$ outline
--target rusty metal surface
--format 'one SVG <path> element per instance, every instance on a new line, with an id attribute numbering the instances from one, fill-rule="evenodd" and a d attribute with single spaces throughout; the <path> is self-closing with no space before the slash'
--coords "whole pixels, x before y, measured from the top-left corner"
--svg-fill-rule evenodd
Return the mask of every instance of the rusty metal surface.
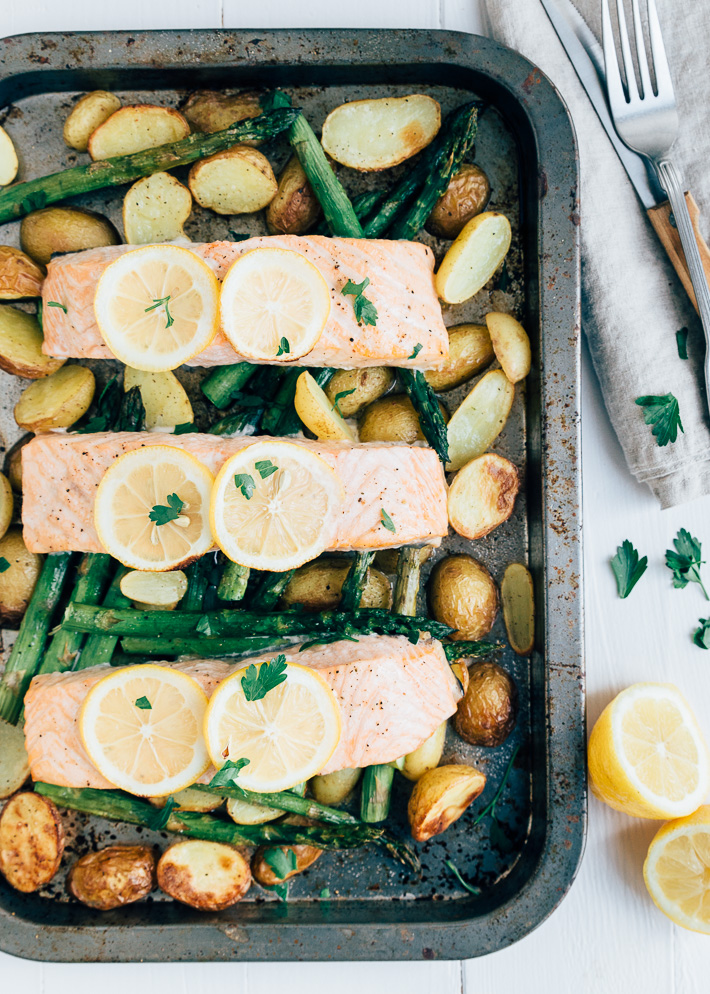
<path id="1" fill-rule="evenodd" d="M 515 731 L 501 748 L 472 748 L 450 731 L 443 761 L 474 762 L 490 779 L 481 800 L 444 834 L 419 847 L 425 872 L 419 881 L 372 849 L 349 854 L 329 853 L 292 882 L 288 905 L 254 886 L 244 901 L 220 915 L 204 915 L 155 895 L 147 901 L 102 916 L 66 899 L 63 874 L 76 856 L 107 842 L 145 840 L 151 833 L 73 814 L 64 816 L 69 838 L 62 872 L 40 896 L 19 895 L 0 883 L 0 947 L 16 955 L 49 960 L 164 960 L 464 958 L 490 952 L 522 937 L 546 917 L 566 892 L 582 855 L 586 812 L 584 750 L 579 449 L 579 308 L 577 170 L 574 137 L 565 109 L 550 83 L 528 61 L 487 39 L 447 32 L 332 31 L 168 32 L 30 35 L 0 40 L 0 119 L 19 149 L 23 179 L 57 170 L 84 159 L 62 143 L 61 126 L 78 92 L 99 87 L 116 91 L 127 102 L 149 101 L 173 106 L 197 87 L 285 86 L 315 126 L 343 99 L 416 91 L 431 93 L 447 110 L 474 96 L 485 101 L 474 158 L 492 178 L 492 206 L 510 217 L 515 235 L 504 281 L 497 277 L 471 302 L 444 310 L 447 325 L 480 320 L 489 309 L 512 311 L 522 319 L 533 341 L 534 367 L 494 448 L 517 463 L 525 482 L 513 517 L 487 538 L 472 543 L 454 536 L 437 552 L 466 551 L 483 560 L 499 583 L 509 561 L 528 561 L 537 585 L 537 649 L 529 661 L 504 650 L 499 661 L 514 675 L 520 693 L 520 716 Z M 222 218 L 196 207 L 185 231 L 194 240 L 217 240 L 232 230 L 264 233 L 263 218 Z M 474 826 L 475 815 L 492 798 L 515 746 L 521 748 L 499 811 L 506 839 L 497 838 L 488 819 Z M 0 372 L 0 434 L 6 448 L 19 436 L 11 412 L 23 381 Z M 122 192 L 98 191 L 74 201 L 108 215 L 120 229 Z M 408 783 L 398 777 L 392 821 L 405 832 Z M 203 370 L 180 370 L 200 421 L 199 384 Z M 383 178 L 340 172 L 350 192 L 382 184 Z M 449 858 L 482 894 L 467 895 L 445 864 Z M 277 168 L 289 153 L 284 142 L 265 149 Z M 442 397 L 453 411 L 470 384 Z M 7 225 L 0 241 L 18 244 L 18 225 Z M 91 362 L 101 381 L 111 374 L 111 363 Z M 446 245 L 422 233 L 440 259 Z M 501 617 L 491 634 L 505 639 Z"/>

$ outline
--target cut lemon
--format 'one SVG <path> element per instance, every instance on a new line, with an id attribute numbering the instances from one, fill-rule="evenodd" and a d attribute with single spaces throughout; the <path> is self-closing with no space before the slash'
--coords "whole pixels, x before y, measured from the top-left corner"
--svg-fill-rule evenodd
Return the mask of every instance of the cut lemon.
<path id="1" fill-rule="evenodd" d="M 677 817 L 690 814 L 705 800 L 710 789 L 710 766 L 707 748 L 690 707 L 674 685 L 656 683 L 637 683 L 619 694 L 603 711 L 591 733 L 588 754 L 592 791 L 602 800 L 615 809 L 634 816 L 654 819 Z"/>
<path id="2" fill-rule="evenodd" d="M 710 934 L 710 806 L 704 805 L 691 815 L 671 821 L 662 826 L 651 842 L 644 865 L 644 879 L 648 890 L 656 906 L 680 927 Z"/>
<path id="3" fill-rule="evenodd" d="M 105 473 L 97 490 L 94 508 L 94 520 L 99 538 L 105 550 L 125 565 L 134 569 L 159 572 L 178 568 L 206 553 L 213 545 L 208 511 L 214 478 L 207 468 L 189 453 L 176 447 L 159 445 L 145 447 L 127 452 L 116 460 Z"/>
<path id="4" fill-rule="evenodd" d="M 288 662 L 285 680 L 258 700 L 248 701 L 241 683 L 246 671 L 242 669 L 222 682 L 211 697 L 205 716 L 204 735 L 212 762 L 218 769 L 227 760 L 249 759 L 249 764 L 239 772 L 239 785 L 248 790 L 270 792 L 288 789 L 318 773 L 325 765 L 337 746 L 341 731 L 339 705 L 330 687 L 315 670 Z M 265 664 L 256 664 L 259 670 Z"/>
<path id="5" fill-rule="evenodd" d="M 172 370 L 204 350 L 214 338 L 218 325 L 219 282 L 209 266 L 189 249 L 166 245 L 152 245 L 125 253 L 108 266 L 99 280 L 94 302 L 96 320 L 104 341 L 116 358 L 135 369 L 152 372 Z"/>
<path id="6" fill-rule="evenodd" d="M 116 669 L 93 686 L 85 698 L 79 717 L 80 734 L 89 758 L 99 772 L 117 787 L 140 796 L 164 796 L 186 788 L 197 780 L 210 766 L 202 732 L 208 699 L 197 681 L 182 672 L 163 666 L 144 664 Z"/>
<path id="7" fill-rule="evenodd" d="M 274 362 L 288 362 L 308 354 L 318 342 L 329 316 L 331 300 L 329 287 L 317 268 L 303 256 L 291 250 L 265 247 L 249 251 L 237 259 L 229 269 L 222 284 L 220 304 L 222 330 L 234 349 L 244 358 Z"/>
<path id="8" fill-rule="evenodd" d="M 330 401 L 324 391 L 308 371 L 304 371 L 298 378 L 294 400 L 296 412 L 303 423 L 319 440 L 344 440 L 356 442 L 355 434 Z"/>
<path id="9" fill-rule="evenodd" d="M 344 499 L 344 489 L 336 474 L 324 460 L 302 445 L 281 441 L 262 441 L 248 446 L 228 459 L 218 474 L 212 493 L 210 517 L 214 538 L 227 557 L 241 565 L 263 570 L 284 571 L 308 562 L 327 549 L 333 537 L 338 512 Z"/>

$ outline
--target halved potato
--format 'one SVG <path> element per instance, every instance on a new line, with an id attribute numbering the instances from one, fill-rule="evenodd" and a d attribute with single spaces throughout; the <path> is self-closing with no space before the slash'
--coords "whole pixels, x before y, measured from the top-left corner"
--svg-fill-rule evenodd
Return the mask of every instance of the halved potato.
<path id="1" fill-rule="evenodd" d="M 35 433 L 48 431 L 54 428 L 68 428 L 85 414 L 91 404 L 95 390 L 95 379 L 91 370 L 84 366 L 72 365 L 63 367 L 49 376 L 34 382 L 24 390 L 14 410 L 15 420 L 19 426 Z"/>
<path id="2" fill-rule="evenodd" d="M 476 640 L 484 637 L 492 628 L 498 609 L 498 595 L 495 583 L 485 566 L 477 560 L 465 554 L 449 555 L 438 562 L 432 571 L 428 588 L 429 607 L 435 619 L 451 626 L 454 630 L 450 637 L 453 640 Z"/>
<path id="3" fill-rule="evenodd" d="M 191 788 L 186 788 L 171 795 L 178 805 L 175 811 L 188 811 L 200 813 L 206 813 L 216 810 L 224 803 L 224 797 L 204 791 Z M 149 797 L 148 799 L 153 806 L 160 809 L 164 807 L 168 799 L 165 795 L 158 797 Z"/>
<path id="4" fill-rule="evenodd" d="M 346 800 L 360 779 L 362 770 L 358 768 L 346 768 L 324 775 L 317 775 L 310 780 L 310 787 L 314 797 L 319 803 L 330 806 L 340 804 Z"/>
<path id="5" fill-rule="evenodd" d="M 173 108 L 147 104 L 123 106 L 108 117 L 90 136 L 88 142 L 88 151 L 92 159 L 96 161 L 133 153 L 182 139 L 190 133 L 190 127 L 184 116 Z"/>
<path id="6" fill-rule="evenodd" d="M 5 472 L 12 488 L 15 493 L 22 494 L 22 448 L 34 437 L 30 434 L 26 434 L 13 445 L 6 455 L 5 464 Z"/>
<path id="7" fill-rule="evenodd" d="M 155 885 L 155 873 L 156 853 L 154 847 L 142 845 L 112 845 L 83 856 L 72 866 L 67 877 L 67 888 L 70 894 L 82 903 L 97 910 L 106 911 L 138 901 L 149 895 Z"/>
<path id="8" fill-rule="evenodd" d="M 20 725 L 12 725 L 0 718 L 0 800 L 9 797 L 21 788 L 29 776 L 29 761 L 26 750 L 24 732 Z"/>
<path id="9" fill-rule="evenodd" d="M 405 97 L 391 97 L 354 101 L 337 106 L 327 117 L 322 127 L 322 146 L 335 161 L 360 171 L 378 171 L 392 167 L 415 155 L 430 143 L 438 132 L 441 125 L 441 110 L 437 100 L 422 94 L 412 94 Z"/>
<path id="10" fill-rule="evenodd" d="M 0 870 L 10 885 L 17 890 L 26 893 L 36 891 L 50 882 L 59 867 L 65 843 L 65 837 L 62 822 L 56 807 L 49 799 L 32 792 L 23 792 L 17 794 L 8 801 L 0 816 Z"/>
<path id="11" fill-rule="evenodd" d="M 471 460 L 485 453 L 503 429 L 513 404 L 515 389 L 502 370 L 495 369 L 485 374 L 476 384 L 452 416 L 448 426 L 449 460 L 447 470 L 457 470 Z"/>
<path id="12" fill-rule="evenodd" d="M 395 378 L 393 370 L 385 366 L 346 370 L 336 370 L 325 388 L 326 396 L 344 418 L 351 417 L 359 412 L 362 408 L 383 396 L 393 385 Z"/>
<path id="13" fill-rule="evenodd" d="M 412 443 L 425 438 L 417 412 L 406 394 L 383 397 L 366 407 L 359 419 L 359 442 L 371 442 L 376 441 Z M 449 420 L 448 411 L 439 403 L 440 410 L 445 421 Z"/>
<path id="14" fill-rule="evenodd" d="M 459 701 L 454 721 L 456 732 L 467 742 L 476 746 L 491 748 L 501 745 L 511 732 L 516 722 L 518 706 L 517 688 L 510 674 L 495 662 L 486 660 L 474 663 L 470 668 L 468 688 L 463 698 Z"/>
<path id="15" fill-rule="evenodd" d="M 309 183 L 299 160 L 294 154 L 287 162 L 279 177 L 277 194 L 268 206 L 266 216 L 267 228 L 271 233 L 302 234 L 314 225 L 321 213 L 320 204 Z"/>
<path id="16" fill-rule="evenodd" d="M 186 391 L 173 372 L 169 371 L 159 372 L 149 372 L 126 366 L 124 372 L 124 390 L 127 392 L 135 386 L 139 388 L 145 411 L 145 429 L 162 428 L 171 432 L 178 425 L 194 422 L 194 413 Z"/>
<path id="17" fill-rule="evenodd" d="M 282 594 L 281 604 L 288 607 L 298 605 L 309 611 L 334 610 L 340 602 L 342 587 L 350 567 L 350 560 L 342 557 L 327 557 L 310 562 L 297 569 Z M 365 608 L 389 608 L 391 604 L 391 587 L 388 578 L 378 570 L 369 567 L 359 606 Z"/>
<path id="18" fill-rule="evenodd" d="M 6 186 L 13 182 L 17 174 L 19 167 L 18 159 L 13 142 L 9 135 L 4 128 L 0 127 L 0 186 Z"/>
<path id="19" fill-rule="evenodd" d="M 174 570 L 167 572 L 159 573 L 136 570 L 130 570 L 120 579 L 120 590 L 123 595 L 133 601 L 152 607 L 175 607 L 186 593 L 188 584 L 186 573 L 181 570 Z"/>
<path id="20" fill-rule="evenodd" d="M 30 379 L 39 379 L 50 375 L 62 367 L 66 360 L 51 357 L 42 352 L 43 336 L 42 330 L 35 316 L 8 305 L 0 307 L 0 369 Z"/>
<path id="21" fill-rule="evenodd" d="M 215 91 L 199 91 L 192 94 L 180 109 L 194 131 L 208 133 L 212 133 L 224 130 L 234 123 L 258 116 L 262 113 L 258 92 L 250 91 L 243 91 L 232 94 Z"/>
<path id="22" fill-rule="evenodd" d="M 435 277 L 436 290 L 441 299 L 450 304 L 460 303 L 475 295 L 490 279 L 503 261 L 509 249 L 512 235 L 510 223 L 504 215 L 492 211 L 479 214 L 467 223 L 447 252 Z"/>
<path id="23" fill-rule="evenodd" d="M 410 797 L 408 808 L 408 817 L 413 838 L 421 842 L 441 833 L 462 815 L 466 809 L 483 791 L 486 781 L 486 776 L 474 767 L 460 764 L 451 764 L 429 770 L 418 780 Z"/>
<path id="24" fill-rule="evenodd" d="M 41 296 L 41 289 L 45 274 L 45 270 L 21 250 L 8 246 L 0 246 L 0 299 L 9 300 L 37 297 Z"/>
<path id="25" fill-rule="evenodd" d="M 83 152 L 87 151 L 90 135 L 122 106 L 120 99 L 112 93 L 102 90 L 97 90 L 83 95 L 75 105 L 66 119 L 63 130 L 64 141 L 69 146 Z"/>
<path id="26" fill-rule="evenodd" d="M 303 423 L 320 440 L 342 440 L 356 442 L 355 433 L 337 412 L 325 393 L 308 371 L 304 371 L 298 378 L 294 400 L 296 412 Z"/>
<path id="27" fill-rule="evenodd" d="M 508 459 L 493 453 L 487 453 L 470 461 L 458 472 L 449 489 L 447 504 L 449 523 L 458 534 L 470 539 L 479 539 L 488 534 L 509 518 L 512 513 L 519 488 L 519 479 L 516 467 Z"/>
<path id="28" fill-rule="evenodd" d="M 450 180 L 447 189 L 437 202 L 425 225 L 427 230 L 439 237 L 450 239 L 456 238 L 468 221 L 483 211 L 490 197 L 490 184 L 485 172 L 479 167 L 473 164 L 463 164 Z"/>
<path id="29" fill-rule="evenodd" d="M 434 391 L 441 392 L 451 390 L 470 379 L 490 365 L 495 355 L 488 330 L 485 325 L 463 324 L 448 329 L 449 345 L 449 358 L 439 370 L 429 370 L 424 372 L 425 378 Z"/>
<path id="30" fill-rule="evenodd" d="M 192 197 L 189 189 L 168 172 L 158 172 L 140 179 L 131 186 L 124 197 L 122 214 L 125 239 L 129 244 L 153 244 L 173 240 L 184 236 L 183 226 L 189 217 L 192 209 Z"/>
<path id="31" fill-rule="evenodd" d="M 514 563 L 507 566 L 501 585 L 501 598 L 504 620 L 509 641 L 516 654 L 526 656 L 530 654 L 534 645 L 534 589 L 531 574 L 523 564 Z"/>
<path id="32" fill-rule="evenodd" d="M 268 159 L 254 148 L 244 145 L 237 145 L 223 152 L 217 153 L 195 163 L 190 169 L 188 183 L 195 200 L 203 207 L 211 209 L 220 214 L 235 214 L 252 213 L 266 207 L 275 197 L 278 187 L 273 171 Z"/>
<path id="33" fill-rule="evenodd" d="M 430 737 L 415 750 L 404 757 L 404 764 L 401 771 L 406 778 L 412 781 L 417 781 L 428 771 L 436 768 L 441 760 L 444 748 L 447 728 L 447 722 L 443 721 L 435 730 Z"/>
<path id="34" fill-rule="evenodd" d="M 236 824 L 243 825 L 255 825 L 267 823 L 281 816 L 285 812 L 280 809 L 271 808 L 266 806 L 249 802 L 234 798 L 228 798 L 226 807 L 229 815 Z"/>
<path id="35" fill-rule="evenodd" d="M 76 252 L 88 249 L 119 244 L 121 240 L 113 224 L 103 215 L 82 208 L 59 206 L 50 206 L 26 215 L 22 220 L 20 228 L 20 237 L 22 249 L 37 262 L 46 265 L 53 254 Z"/>
<path id="36" fill-rule="evenodd" d="M 308 844 L 296 844 L 291 846 L 271 847 L 261 846 L 256 851 L 252 859 L 252 872 L 255 880 L 263 886 L 272 887 L 281 883 L 302 872 L 314 863 L 324 851 Z M 271 853 L 278 853 L 280 849 L 283 855 L 291 857 L 290 862 L 296 862 L 292 869 L 286 869 L 282 876 L 270 864 L 270 860 L 266 857 Z M 284 819 L 284 824 L 299 825 L 303 826 L 314 824 L 309 819 L 296 815 L 291 815 Z"/>
<path id="37" fill-rule="evenodd" d="M 14 499 L 11 485 L 8 479 L 4 474 L 0 473 L 0 540 L 4 537 L 11 523 L 14 510 Z"/>
<path id="38" fill-rule="evenodd" d="M 192 839 L 178 842 L 168 848 L 160 858 L 157 868 L 157 883 L 163 891 L 176 900 L 199 910 L 210 911 L 222 910 L 238 902 L 248 892 L 252 879 L 249 864 L 235 847 L 222 843 Z"/>
<path id="39" fill-rule="evenodd" d="M 531 350 L 529 337 L 520 323 L 509 314 L 498 312 L 489 312 L 485 318 L 494 351 L 499 362 L 509 380 L 513 383 L 517 383 L 528 375 L 531 365 Z"/>
<path id="40" fill-rule="evenodd" d="M 21 528 L 13 526 L 9 528 L 0 541 L 0 558 L 6 559 L 10 566 L 0 573 L 0 622 L 9 627 L 17 627 L 22 619 L 30 600 L 42 566 L 43 557 L 28 550 L 24 542 Z"/>

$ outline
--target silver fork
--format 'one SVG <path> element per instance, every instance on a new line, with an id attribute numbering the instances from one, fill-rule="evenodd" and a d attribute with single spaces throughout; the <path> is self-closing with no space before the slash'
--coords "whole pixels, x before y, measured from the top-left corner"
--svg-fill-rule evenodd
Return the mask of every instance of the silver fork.
<path id="1" fill-rule="evenodd" d="M 606 83 L 611 114 L 618 134 L 628 147 L 649 159 L 670 202 L 691 279 L 706 340 L 705 373 L 706 396 L 710 407 L 710 293 L 684 194 L 684 180 L 668 154 L 678 134 L 679 123 L 675 95 L 656 7 L 655 0 L 648 0 L 648 24 L 651 52 L 650 57 L 656 80 L 656 94 L 652 86 L 638 0 L 632 0 L 634 35 L 641 85 L 641 92 L 637 85 L 623 4 L 623 0 L 616 0 L 621 52 L 626 78 L 626 87 L 620 73 L 608 0 L 602 0 L 602 22 Z"/>

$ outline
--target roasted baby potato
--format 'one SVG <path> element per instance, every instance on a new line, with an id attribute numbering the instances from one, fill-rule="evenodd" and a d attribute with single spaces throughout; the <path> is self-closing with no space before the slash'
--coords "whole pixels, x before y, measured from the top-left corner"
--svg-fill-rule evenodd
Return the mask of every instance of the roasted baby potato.
<path id="1" fill-rule="evenodd" d="M 0 573 L 0 622 L 9 627 L 17 627 L 26 610 L 42 566 L 42 556 L 29 551 L 25 545 L 20 527 L 12 526 L 0 540 L 0 558 L 6 559 L 10 566 Z"/>
<path id="2" fill-rule="evenodd" d="M 112 93 L 100 89 L 86 94 L 79 99 L 66 119 L 63 130 L 64 141 L 68 146 L 83 152 L 87 151 L 90 136 L 114 113 L 121 107 L 121 100 Z"/>
<path id="3" fill-rule="evenodd" d="M 35 316 L 8 305 L 0 307 L 0 369 L 30 379 L 37 379 L 51 375 L 64 365 L 65 360 L 51 357 L 42 353 L 43 336 L 41 328 Z"/>
<path id="4" fill-rule="evenodd" d="M 33 792 L 23 792 L 17 794 L 8 801 L 0 816 L 0 871 L 12 887 L 24 893 L 36 891 L 47 884 L 58 870 L 64 848 L 65 838 L 62 822 L 56 807 L 49 799 Z"/>
<path id="5" fill-rule="evenodd" d="M 408 817 L 413 838 L 417 841 L 425 841 L 434 836 L 440 834 L 462 815 L 466 809 L 483 791 L 486 781 L 485 775 L 472 766 L 454 764 L 437 767 L 423 774 L 414 787 L 408 805 Z"/>
<path id="6" fill-rule="evenodd" d="M 451 304 L 461 303 L 475 295 L 488 281 L 502 263 L 510 247 L 512 235 L 509 220 L 501 213 L 489 211 L 479 214 L 466 224 L 447 252 L 435 277 L 436 290 L 441 300 Z"/>
<path id="7" fill-rule="evenodd" d="M 72 896 L 89 907 L 102 911 L 106 911 L 141 900 L 155 888 L 156 853 L 153 847 L 140 845 L 113 845 L 81 857 L 71 868 L 67 878 L 67 889 Z"/>
<path id="8" fill-rule="evenodd" d="M 15 420 L 20 427 L 36 433 L 47 431 L 54 428 L 68 428 L 85 414 L 91 404 L 95 390 L 95 379 L 91 370 L 84 366 L 72 365 L 64 366 L 49 376 L 34 382 L 25 389 L 14 409 Z"/>
<path id="9" fill-rule="evenodd" d="M 41 296 L 41 288 L 45 275 L 45 270 L 21 250 L 8 246 L 0 246 L 0 300 L 10 300 L 37 297 Z"/>
<path id="10" fill-rule="evenodd" d="M 355 433 L 336 410 L 321 387 L 307 370 L 300 374 L 297 381 L 294 402 L 296 412 L 306 428 L 320 440 L 342 440 L 356 442 Z"/>
<path id="11" fill-rule="evenodd" d="M 485 325 L 465 324 L 453 327 L 448 330 L 449 344 L 449 357 L 442 369 L 425 371 L 424 375 L 431 388 L 438 392 L 451 390 L 470 379 L 489 366 L 494 357 L 494 353 L 489 333 Z"/>
<path id="12" fill-rule="evenodd" d="M 186 391 L 173 372 L 169 371 L 159 372 L 149 372 L 132 368 L 127 366 L 124 371 L 124 390 L 127 392 L 134 387 L 138 386 L 145 410 L 145 428 L 149 430 L 156 428 L 161 428 L 172 432 L 176 426 L 194 422 L 194 413 Z"/>
<path id="13" fill-rule="evenodd" d="M 455 471 L 488 450 L 505 426 L 515 395 L 515 388 L 502 370 L 495 369 L 485 374 L 476 384 L 452 416 L 448 426 L 449 460 L 446 470 Z"/>
<path id="14" fill-rule="evenodd" d="M 281 883 L 302 872 L 314 863 L 320 856 L 323 850 L 306 844 L 297 844 L 292 846 L 274 847 L 258 847 L 252 859 L 252 873 L 256 881 L 264 886 L 270 887 Z M 294 825 L 307 825 L 312 824 L 309 820 L 301 816 L 291 815 L 283 823 Z M 282 860 L 285 855 L 286 859 L 282 868 L 278 867 L 279 856 Z M 279 874 L 283 869 L 283 875 Z"/>
<path id="15" fill-rule="evenodd" d="M 173 108 L 147 104 L 123 106 L 108 117 L 90 136 L 88 142 L 88 153 L 94 161 L 130 154 L 186 138 L 190 131 L 190 127 L 184 116 Z"/>
<path id="16" fill-rule="evenodd" d="M 224 130 L 234 123 L 258 116 L 262 113 L 258 92 L 244 91 L 231 94 L 215 91 L 199 91 L 192 94 L 181 108 L 182 113 L 196 132 L 212 133 Z"/>
<path id="17" fill-rule="evenodd" d="M 119 244 L 121 240 L 113 224 L 103 215 L 82 208 L 59 206 L 50 206 L 26 215 L 22 220 L 20 228 L 20 238 L 22 249 L 38 263 L 46 265 L 55 253 L 79 252 L 88 249 Z"/>
<path id="18" fill-rule="evenodd" d="M 191 788 L 186 788 L 171 795 L 178 805 L 176 811 L 191 811 L 201 813 L 206 813 L 216 810 L 225 802 L 223 797 Z M 150 797 L 149 801 L 154 807 L 163 808 L 167 800 L 165 796 Z M 153 574 L 157 575 L 170 575 L 168 574 Z"/>
<path id="19" fill-rule="evenodd" d="M 25 739 L 23 730 L 21 726 L 10 724 L 0 718 L 0 800 L 10 797 L 21 788 L 29 776 L 29 762 L 25 746 Z"/>
<path id="20" fill-rule="evenodd" d="M 228 798 L 226 808 L 229 815 L 236 824 L 243 825 L 255 825 L 267 823 L 281 816 L 284 812 L 280 809 L 275 809 L 262 805 L 244 801 L 234 798 Z"/>
<path id="21" fill-rule="evenodd" d="M 377 550 L 374 561 L 375 563 L 385 574 L 395 574 L 397 571 L 400 549 L 396 548 Z M 434 551 L 433 546 L 425 545 L 420 548 L 420 563 L 426 562 L 431 556 Z"/>
<path id="22" fill-rule="evenodd" d="M 441 760 L 444 748 L 447 726 L 447 722 L 443 721 L 435 730 L 430 737 L 415 750 L 405 756 L 401 772 L 408 780 L 417 781 L 428 771 L 436 768 Z"/>
<path id="23" fill-rule="evenodd" d="M 462 693 L 465 694 L 469 684 L 469 675 L 468 668 L 464 661 L 457 661 L 451 664 L 451 669 L 461 686 Z"/>
<path id="24" fill-rule="evenodd" d="M 504 620 L 509 641 L 516 654 L 526 656 L 530 654 L 534 645 L 534 590 L 531 574 L 523 564 L 512 563 L 506 569 L 501 586 L 501 598 Z"/>
<path id="25" fill-rule="evenodd" d="M 502 312 L 489 312 L 485 319 L 491 338 L 492 346 L 504 372 L 512 383 L 516 383 L 528 376 L 531 366 L 531 350 L 529 337 L 520 323 L 510 315 Z"/>
<path id="26" fill-rule="evenodd" d="M 271 165 L 266 157 L 254 148 L 241 144 L 196 162 L 190 169 L 188 183 L 195 200 L 203 207 L 211 209 L 219 214 L 237 214 L 252 213 L 266 207 L 275 197 L 278 187 Z"/>
<path id="27" fill-rule="evenodd" d="M 19 164 L 15 148 L 12 140 L 4 128 L 0 127 L 0 186 L 6 186 L 12 183 L 16 176 L 19 168 Z"/>
<path id="28" fill-rule="evenodd" d="M 353 101 L 337 106 L 327 117 L 322 128 L 322 146 L 335 161 L 360 171 L 378 171 L 392 167 L 415 155 L 430 143 L 438 132 L 441 125 L 441 113 L 439 103 L 431 97 L 420 94 L 412 94 L 405 97 L 391 97 Z"/>
<path id="29" fill-rule="evenodd" d="M 340 603 L 342 588 L 350 566 L 350 560 L 342 557 L 327 557 L 313 561 L 297 569 L 282 595 L 281 602 L 283 606 L 288 607 L 298 604 L 310 611 L 333 610 Z M 361 608 L 389 608 L 391 604 L 391 587 L 388 578 L 378 570 L 369 568 L 360 603 Z"/>
<path id="30" fill-rule="evenodd" d="M 330 806 L 342 803 L 350 794 L 358 782 L 362 772 L 360 768 L 346 768 L 328 774 L 315 776 L 310 781 L 310 787 L 314 797 L 320 803 Z"/>
<path id="31" fill-rule="evenodd" d="M 493 453 L 487 453 L 470 461 L 456 475 L 449 489 L 447 504 L 449 523 L 458 534 L 470 539 L 479 539 L 490 533 L 511 516 L 519 487 L 519 479 L 516 467 L 508 459 Z"/>
<path id="32" fill-rule="evenodd" d="M 8 479 L 4 474 L 0 473 L 0 540 L 4 537 L 11 523 L 14 510 L 14 499 L 11 485 Z"/>
<path id="33" fill-rule="evenodd" d="M 454 640 L 477 640 L 486 635 L 492 627 L 498 610 L 498 596 L 496 586 L 490 574 L 483 564 L 468 555 L 459 554 L 445 557 L 436 564 L 429 580 L 428 593 L 430 608 L 435 619 L 451 626 L 455 631 L 450 637 Z"/>
<path id="34" fill-rule="evenodd" d="M 173 570 L 161 573 L 137 570 L 130 570 L 120 579 L 120 590 L 123 595 L 133 601 L 151 607 L 162 607 L 175 608 L 186 592 L 188 583 L 186 574 L 181 570 Z"/>
<path id="35" fill-rule="evenodd" d="M 513 729 L 517 715 L 517 689 L 512 677 L 501 667 L 492 661 L 480 661 L 469 667 L 469 684 L 463 699 L 459 702 L 454 721 L 455 730 L 466 741 L 477 746 L 493 747 L 501 745 Z"/>
<path id="36" fill-rule="evenodd" d="M 367 406 L 361 414 L 359 421 L 359 433 L 360 443 L 377 441 L 413 443 L 425 438 L 416 412 L 409 397 L 405 393 L 384 397 Z M 438 404 L 445 422 L 449 420 L 448 413 L 442 404 Z"/>
<path id="37" fill-rule="evenodd" d="M 482 212 L 490 199 L 490 183 L 484 171 L 478 166 L 464 163 L 451 179 L 447 189 L 437 202 L 426 223 L 426 230 L 441 238 L 452 239 L 456 238 L 468 221 Z"/>
<path id="38" fill-rule="evenodd" d="M 168 172 L 158 172 L 140 179 L 130 187 L 124 198 L 122 214 L 125 239 L 130 244 L 153 244 L 173 240 L 184 236 L 183 226 L 188 219 L 192 209 L 192 197 L 189 189 Z"/>
<path id="39" fill-rule="evenodd" d="M 278 187 L 276 195 L 269 205 L 266 214 L 267 228 L 272 234 L 281 233 L 298 235 L 306 232 L 315 224 L 321 213 L 320 204 L 309 183 L 298 158 L 294 155 L 287 162 L 278 179 Z"/>
<path id="40" fill-rule="evenodd" d="M 7 453 L 5 461 L 5 472 L 12 488 L 15 493 L 22 494 L 22 448 L 34 437 L 30 434 L 27 434 L 17 441 Z"/>
<path id="41" fill-rule="evenodd" d="M 236 903 L 247 893 L 251 884 L 251 874 L 248 862 L 235 847 L 222 843 L 192 839 L 178 842 L 168 848 L 160 858 L 157 868 L 157 879 L 159 888 L 176 900 L 202 911 L 220 911 Z"/>
<path id="42" fill-rule="evenodd" d="M 395 378 L 393 370 L 387 367 L 369 367 L 369 368 L 346 370 L 337 370 L 326 385 L 325 392 L 331 403 L 336 404 L 341 415 L 345 418 L 351 417 L 359 412 L 365 406 L 377 400 L 391 388 Z"/>

